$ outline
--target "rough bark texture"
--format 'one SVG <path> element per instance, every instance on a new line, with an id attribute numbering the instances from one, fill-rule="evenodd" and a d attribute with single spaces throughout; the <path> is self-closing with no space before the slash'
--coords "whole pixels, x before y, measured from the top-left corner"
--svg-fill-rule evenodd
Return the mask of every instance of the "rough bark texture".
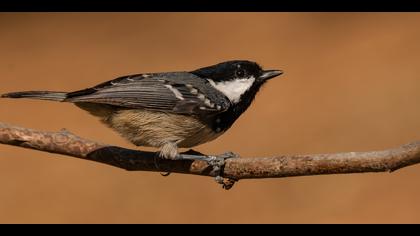
<path id="1" fill-rule="evenodd" d="M 221 176 L 225 177 L 228 183 L 225 187 L 230 188 L 234 180 L 257 178 L 271 178 L 327 174 L 336 174 L 391 171 L 420 162 L 420 142 L 413 142 L 394 149 L 380 151 L 298 155 L 287 155 L 259 158 L 234 158 L 226 160 Z M 132 171 L 149 171 L 178 173 L 211 176 L 216 176 L 207 162 L 201 161 L 161 160 L 154 152 L 146 152 L 108 145 L 81 138 L 64 130 L 57 132 L 44 132 L 0 123 L 0 143 L 34 149 L 99 162 Z"/>

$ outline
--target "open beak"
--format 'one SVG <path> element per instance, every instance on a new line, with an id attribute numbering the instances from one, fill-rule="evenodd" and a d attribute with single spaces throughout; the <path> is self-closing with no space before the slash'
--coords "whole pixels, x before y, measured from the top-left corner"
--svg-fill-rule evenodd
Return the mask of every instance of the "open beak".
<path id="1" fill-rule="evenodd" d="M 279 70 L 267 70 L 263 71 L 263 72 L 259 78 L 259 79 L 263 81 L 273 78 L 282 74 L 283 74 L 283 71 Z"/>

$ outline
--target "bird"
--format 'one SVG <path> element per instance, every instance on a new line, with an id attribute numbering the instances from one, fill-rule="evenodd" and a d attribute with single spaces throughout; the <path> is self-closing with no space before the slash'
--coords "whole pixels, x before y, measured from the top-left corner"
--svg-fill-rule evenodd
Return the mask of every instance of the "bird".
<path id="1" fill-rule="evenodd" d="M 258 63 L 247 60 L 231 60 L 189 71 L 146 73 L 122 76 L 85 89 L 71 92 L 43 91 L 29 91 L 13 92 L 2 94 L 1 98 L 24 98 L 46 100 L 71 103 L 97 117 L 105 124 L 135 145 L 159 148 L 159 154 L 161 158 L 174 160 L 180 157 L 178 148 L 191 148 L 215 139 L 227 131 L 233 124 L 250 106 L 261 87 L 269 80 L 282 74 L 282 70 L 263 70 Z"/>

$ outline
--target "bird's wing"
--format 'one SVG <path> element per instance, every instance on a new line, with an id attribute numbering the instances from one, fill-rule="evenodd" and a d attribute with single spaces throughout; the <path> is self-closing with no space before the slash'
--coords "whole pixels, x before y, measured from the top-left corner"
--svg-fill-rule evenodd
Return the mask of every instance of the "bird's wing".
<path id="1" fill-rule="evenodd" d="M 84 102 L 106 104 L 129 108 L 140 108 L 180 114 L 200 115 L 202 114 L 217 113 L 225 111 L 229 108 L 230 102 L 223 94 L 208 84 L 208 81 L 193 74 L 186 72 L 173 72 L 171 73 L 141 74 L 136 75 L 124 76 L 98 85 L 94 87 L 69 93 L 64 101 L 71 102 Z"/>

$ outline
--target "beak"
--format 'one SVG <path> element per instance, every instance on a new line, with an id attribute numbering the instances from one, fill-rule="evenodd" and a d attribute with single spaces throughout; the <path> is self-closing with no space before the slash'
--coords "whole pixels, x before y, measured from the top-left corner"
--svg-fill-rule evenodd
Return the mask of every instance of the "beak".
<path id="1" fill-rule="evenodd" d="M 280 75 L 283 74 L 283 71 L 279 70 L 267 70 L 263 71 L 263 72 L 259 78 L 259 79 L 264 81 L 275 77 Z"/>

